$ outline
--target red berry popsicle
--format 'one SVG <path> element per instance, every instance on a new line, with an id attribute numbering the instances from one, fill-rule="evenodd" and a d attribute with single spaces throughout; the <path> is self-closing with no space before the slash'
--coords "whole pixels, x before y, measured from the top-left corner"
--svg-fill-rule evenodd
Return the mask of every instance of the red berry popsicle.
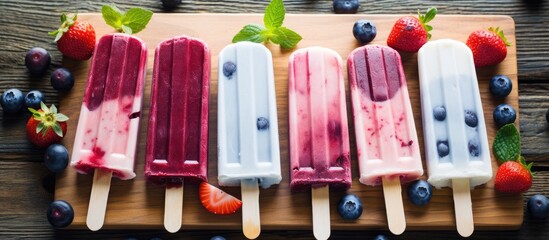
<path id="1" fill-rule="evenodd" d="M 404 215 L 400 184 L 419 178 L 423 172 L 418 139 L 405 77 L 399 53 L 395 50 L 389 47 L 378 45 L 368 45 L 354 50 L 348 57 L 348 71 L 355 126 L 360 178 L 361 183 L 374 186 L 383 184 L 389 229 L 395 234 L 399 234 L 404 231 L 406 224 Z"/>
<path id="2" fill-rule="evenodd" d="M 326 239 L 330 236 L 329 188 L 345 190 L 351 186 L 350 152 L 343 70 L 341 57 L 334 50 L 318 47 L 311 47 L 295 51 L 289 58 L 289 97 L 290 167 L 291 179 L 290 186 L 293 191 L 312 189 L 313 218 L 313 233 L 317 239 Z"/>
<path id="3" fill-rule="evenodd" d="M 94 179 L 88 212 L 87 226 L 92 230 L 99 230 L 103 224 L 111 176 L 117 177 L 124 180 L 134 178 L 135 154 L 146 70 L 147 49 L 143 41 L 136 37 L 124 34 L 110 34 L 104 36 L 100 39 L 94 52 L 76 133 L 72 155 L 71 165 L 80 173 L 88 173 L 95 169 Z"/>
<path id="4" fill-rule="evenodd" d="M 208 124 L 208 109 L 210 66 L 210 54 L 207 45 L 201 40 L 184 36 L 163 40 L 156 48 L 152 82 L 151 101 L 151 107 L 148 127 L 147 146 L 145 160 L 145 177 L 150 181 L 156 184 L 166 185 L 165 226 L 168 231 L 175 232 L 181 227 L 181 223 L 184 181 L 196 182 L 207 181 Z"/>

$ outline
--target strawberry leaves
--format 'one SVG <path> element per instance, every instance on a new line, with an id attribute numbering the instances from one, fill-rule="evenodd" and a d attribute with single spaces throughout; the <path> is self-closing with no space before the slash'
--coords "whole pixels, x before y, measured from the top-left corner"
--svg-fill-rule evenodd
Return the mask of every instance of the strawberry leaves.
<path id="1" fill-rule="evenodd" d="M 102 5 L 102 15 L 107 25 L 114 27 L 118 32 L 123 32 L 127 34 L 134 34 L 139 32 L 143 30 L 149 22 L 154 12 L 141 8 L 131 8 L 125 13 L 118 8 L 114 5 Z"/>
<path id="2" fill-rule="evenodd" d="M 60 18 L 61 20 L 61 25 L 58 29 L 47 33 L 51 36 L 55 36 L 54 42 L 57 42 L 63 35 L 63 34 L 67 32 L 72 25 L 76 22 L 77 18 L 77 14 L 71 15 L 70 16 L 65 13 L 62 13 Z"/>
<path id="3" fill-rule="evenodd" d="M 503 32 L 503 30 L 502 30 L 498 27 L 494 28 L 492 27 L 491 26 L 488 30 L 495 33 L 498 36 L 502 39 L 506 46 L 511 46 L 511 42 L 508 41 L 505 36 Z"/>
<path id="4" fill-rule="evenodd" d="M 420 22 L 425 29 L 427 33 L 427 39 L 429 39 L 431 38 L 431 34 L 428 32 L 430 31 L 434 28 L 433 27 L 429 25 L 427 25 L 427 23 L 434 19 L 437 13 L 437 9 L 433 7 L 429 7 L 425 15 L 422 15 L 418 8 L 418 17 L 420 21 Z"/>
<path id="5" fill-rule="evenodd" d="M 258 43 L 271 41 L 276 44 L 279 44 L 284 49 L 294 48 L 302 39 L 300 35 L 291 29 L 282 26 L 285 18 L 285 8 L 282 0 L 272 0 L 265 10 L 264 19 L 263 19 L 265 27 L 255 24 L 250 24 L 245 26 L 233 37 L 232 42 L 234 43 L 242 41 L 249 41 Z"/>
<path id="6" fill-rule="evenodd" d="M 65 115 L 56 111 L 58 111 L 55 105 L 52 104 L 49 109 L 42 101 L 40 110 L 36 110 L 32 108 L 27 108 L 32 114 L 34 119 L 39 122 L 36 128 L 36 134 L 41 132 L 44 136 L 50 127 L 59 137 L 63 137 L 63 132 L 59 122 L 66 122 L 69 118 Z"/>

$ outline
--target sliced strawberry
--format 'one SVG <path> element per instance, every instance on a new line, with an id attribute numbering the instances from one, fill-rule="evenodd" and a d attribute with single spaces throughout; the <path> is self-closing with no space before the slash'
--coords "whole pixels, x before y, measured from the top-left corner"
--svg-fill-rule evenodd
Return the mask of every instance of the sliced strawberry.
<path id="1" fill-rule="evenodd" d="M 215 214 L 223 215 L 232 214 L 242 207 L 242 202 L 238 199 L 216 187 L 207 183 L 208 182 L 202 182 L 199 187 L 199 194 L 202 205 L 209 211 Z"/>

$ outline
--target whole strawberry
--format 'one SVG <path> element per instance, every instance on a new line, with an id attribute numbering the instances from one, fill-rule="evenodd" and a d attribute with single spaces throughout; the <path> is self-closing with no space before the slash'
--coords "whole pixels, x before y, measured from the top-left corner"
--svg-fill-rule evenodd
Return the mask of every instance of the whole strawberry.
<path id="1" fill-rule="evenodd" d="M 387 45 L 399 51 L 412 52 L 417 52 L 431 37 L 430 30 L 432 30 L 432 26 L 426 24 L 430 21 L 433 20 L 437 12 L 437 8 L 429 8 L 424 16 L 418 12 L 418 18 L 410 16 L 399 18 L 393 27 L 387 39 Z"/>
<path id="2" fill-rule="evenodd" d="M 510 42 L 508 42 L 504 35 L 503 31 L 498 28 L 489 27 L 488 31 L 484 30 L 474 31 L 476 32 L 471 33 L 466 42 L 466 45 L 472 50 L 474 61 L 475 67 L 481 67 L 493 65 L 497 64 L 503 61 L 507 54 L 507 46 L 510 46 Z"/>
<path id="3" fill-rule="evenodd" d="M 27 136 L 30 142 L 39 147 L 44 148 L 54 143 L 59 143 L 63 138 L 67 130 L 67 126 L 66 122 L 69 118 L 63 114 L 57 113 L 57 109 L 54 104 L 49 108 L 41 101 L 41 109 L 37 110 L 30 108 L 29 107 L 29 111 L 33 114 L 29 119 L 26 126 Z"/>
<path id="4" fill-rule="evenodd" d="M 49 33 L 49 35 L 55 36 L 55 41 L 57 44 L 58 50 L 65 56 L 77 60 L 86 60 L 91 57 L 95 47 L 96 41 L 96 36 L 95 31 L 91 24 L 85 22 L 77 21 L 77 15 L 68 16 L 64 13 L 61 16 L 61 21 L 62 23 L 59 29 Z"/>
<path id="5" fill-rule="evenodd" d="M 495 181 L 495 189 L 500 192 L 509 193 L 519 193 L 527 191 L 531 187 L 532 183 L 532 175 L 531 170 L 532 163 L 526 165 L 526 164 L 523 158 L 519 161 L 508 161 L 503 163 L 499 168 L 496 174 Z"/>

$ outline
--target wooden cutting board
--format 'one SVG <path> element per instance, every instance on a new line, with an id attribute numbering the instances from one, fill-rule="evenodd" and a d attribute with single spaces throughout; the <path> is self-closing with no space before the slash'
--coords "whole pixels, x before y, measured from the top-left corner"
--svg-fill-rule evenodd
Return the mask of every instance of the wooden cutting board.
<path id="1" fill-rule="evenodd" d="M 149 49 L 146 85 L 135 171 L 138 177 L 130 181 L 113 180 L 108 203 L 104 228 L 117 229 L 163 228 L 164 188 L 146 182 L 143 176 L 146 133 L 150 100 L 150 89 L 155 46 L 162 40 L 183 34 L 203 39 L 210 46 L 212 63 L 210 88 L 209 155 L 208 175 L 210 183 L 217 185 L 217 67 L 218 53 L 244 25 L 251 23 L 262 24 L 262 14 L 154 14 L 148 28 L 136 35 L 145 41 Z M 263 229 L 312 229 L 310 192 L 290 193 L 289 184 L 287 61 L 293 50 L 281 50 L 278 45 L 267 44 L 273 55 L 279 123 L 282 173 L 283 179 L 280 184 L 260 192 L 261 225 Z M 513 43 L 504 62 L 496 66 L 477 70 L 485 117 L 491 146 L 497 129 L 493 121 L 492 112 L 497 105 L 504 102 L 512 105 L 518 111 L 517 67 L 514 20 L 506 16 L 450 16 L 439 15 L 433 22 L 433 39 L 450 38 L 465 42 L 471 31 L 500 25 L 509 40 Z M 376 22 L 378 33 L 373 43 L 386 45 L 386 39 L 398 15 L 297 15 L 287 14 L 284 24 L 304 36 L 298 47 L 321 46 L 336 50 L 344 60 L 353 49 L 360 46 L 352 34 L 353 23 L 359 19 L 368 19 Z M 336 230 L 352 230 L 383 229 L 387 228 L 382 188 L 365 186 L 358 182 L 358 167 L 353 122 L 350 114 L 349 119 L 353 184 L 348 193 L 358 194 L 365 205 L 363 215 L 357 221 L 346 221 L 341 219 L 336 210 L 337 202 L 346 193 L 334 191 L 330 193 L 331 218 L 332 228 Z M 523 208 L 522 195 L 497 194 L 492 181 L 471 191 L 476 229 L 509 230 L 520 228 L 523 218 Z M 437 189 L 428 206 L 418 207 L 409 203 L 403 186 L 403 194 L 408 230 L 455 230 L 454 210 L 451 189 Z M 196 185 L 187 184 L 185 188 L 182 230 L 197 229 L 241 229 L 241 211 L 229 216 L 219 216 L 208 212 L 200 204 Z M 82 175 L 69 168 L 57 177 L 55 199 L 66 199 L 75 209 L 75 218 L 70 228 L 85 228 L 85 223 L 92 179 L 92 175 Z M 71 92 L 62 96 L 60 110 L 70 117 L 68 131 L 64 143 L 71 151 L 87 78 L 89 61 L 78 62 L 65 59 L 64 65 L 72 70 L 77 81 Z M 416 54 L 401 54 L 406 75 L 423 157 L 422 127 Z M 495 74 L 507 74 L 513 81 L 513 91 L 505 100 L 493 98 L 488 89 L 489 79 Z M 78 19 L 89 22 L 94 26 L 98 38 L 114 31 L 103 20 L 100 14 L 80 14 Z M 235 196 L 240 197 L 240 187 L 222 188 Z M 348 114 L 352 113 L 347 81 Z M 492 155 L 494 175 L 497 163 Z"/>

